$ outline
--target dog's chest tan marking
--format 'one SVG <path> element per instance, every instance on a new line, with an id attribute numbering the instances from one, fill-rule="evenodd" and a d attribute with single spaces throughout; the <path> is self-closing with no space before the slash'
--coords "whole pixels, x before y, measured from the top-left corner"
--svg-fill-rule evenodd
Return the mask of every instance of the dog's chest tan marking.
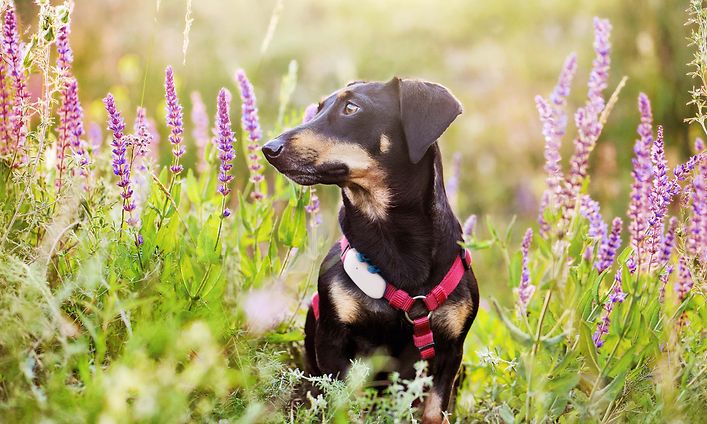
<path id="1" fill-rule="evenodd" d="M 465 324 L 472 310 L 471 300 L 470 299 L 455 301 L 447 301 L 434 312 L 432 316 L 432 326 L 435 331 L 442 331 L 452 338 L 460 337 Z"/>
<path id="2" fill-rule="evenodd" d="M 329 295 L 337 316 L 342 323 L 351 324 L 357 321 L 360 315 L 361 309 L 358 299 L 350 292 L 345 288 L 343 283 L 337 278 L 332 281 L 329 287 Z"/>

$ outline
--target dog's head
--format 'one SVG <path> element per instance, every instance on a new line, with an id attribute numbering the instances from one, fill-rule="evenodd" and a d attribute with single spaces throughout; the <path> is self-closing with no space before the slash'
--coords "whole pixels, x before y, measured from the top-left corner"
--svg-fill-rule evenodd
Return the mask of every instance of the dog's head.
<path id="1" fill-rule="evenodd" d="M 344 188 L 349 197 L 371 195 L 376 198 L 368 199 L 387 206 L 386 182 L 392 174 L 405 178 L 406 174 L 414 175 L 430 148 L 462 111 L 461 104 L 444 86 L 429 82 L 395 78 L 388 82 L 354 82 L 335 92 L 321 102 L 313 119 L 282 134 L 264 145 L 262 150 L 266 159 L 282 173 L 297 183 L 304 185 L 323 184 L 336 184 Z"/>

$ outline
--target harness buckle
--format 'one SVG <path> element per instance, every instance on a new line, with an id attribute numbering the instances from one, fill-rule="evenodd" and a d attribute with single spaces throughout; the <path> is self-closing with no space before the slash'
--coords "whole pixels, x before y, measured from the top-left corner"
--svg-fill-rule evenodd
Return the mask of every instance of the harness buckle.
<path id="1" fill-rule="evenodd" d="M 413 303 L 414 306 L 414 301 L 418 300 L 422 300 L 426 308 L 426 304 L 424 302 L 424 298 L 425 300 L 426 296 L 418 295 L 420 296 L 416 296 L 412 297 Z M 414 325 L 415 324 L 413 320 L 410 316 L 408 312 L 409 311 L 404 311 L 405 318 L 406 318 L 409 323 Z M 428 320 L 432 315 L 432 311 L 428 310 L 427 316 Z"/>

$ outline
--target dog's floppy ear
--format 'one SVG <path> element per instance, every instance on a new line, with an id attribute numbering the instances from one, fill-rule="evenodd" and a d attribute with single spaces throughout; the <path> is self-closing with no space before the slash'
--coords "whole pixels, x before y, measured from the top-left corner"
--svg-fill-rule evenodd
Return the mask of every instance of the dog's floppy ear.
<path id="1" fill-rule="evenodd" d="M 445 131 L 458 115 L 462 113 L 462 107 L 459 101 L 444 87 L 438 84 L 424 81 L 394 78 L 390 83 L 397 82 L 399 95 L 401 120 L 411 162 L 418 163 L 424 156 L 428 149 Z"/>

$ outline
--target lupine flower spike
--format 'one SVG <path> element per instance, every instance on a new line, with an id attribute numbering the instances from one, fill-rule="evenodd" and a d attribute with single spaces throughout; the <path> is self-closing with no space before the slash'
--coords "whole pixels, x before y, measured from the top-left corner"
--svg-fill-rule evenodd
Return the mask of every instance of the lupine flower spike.
<path id="1" fill-rule="evenodd" d="M 673 271 L 673 266 L 668 264 L 662 273 L 661 272 L 660 279 L 660 283 L 661 283 L 659 291 L 659 302 L 662 303 L 664 302 L 665 294 L 665 289 L 669 278 Z"/>
<path id="2" fill-rule="evenodd" d="M 173 159 L 170 169 L 173 175 L 170 184 L 170 191 L 174 181 L 174 176 L 179 174 L 183 171 L 183 167 L 180 163 L 180 158 L 186 153 L 186 147 L 182 144 L 183 136 L 183 116 L 182 107 L 178 99 L 175 86 L 173 70 L 171 66 L 167 66 L 165 73 L 166 109 L 166 117 L 167 123 L 170 128 L 169 140 L 173 147 L 172 149 Z"/>
<path id="3" fill-rule="evenodd" d="M 622 303 L 625 299 L 626 295 L 622 290 L 621 284 L 622 286 L 621 268 L 615 273 L 615 280 L 611 291 L 604 305 L 604 313 L 597 326 L 597 328 L 593 336 L 593 341 L 597 348 L 601 348 L 604 345 L 603 336 L 609 332 L 609 328 L 611 321 L 611 315 L 616 303 Z"/>
<path id="4" fill-rule="evenodd" d="M 653 143 L 652 128 L 652 115 L 650 102 L 646 94 L 640 93 L 638 99 L 638 108 L 641 116 L 637 131 L 640 138 L 636 140 L 634 147 L 635 156 L 632 160 L 633 168 L 632 172 L 633 182 L 631 186 L 631 195 L 627 215 L 631 220 L 628 227 L 629 231 L 630 244 L 633 249 L 632 261 L 644 263 L 648 259 L 645 253 L 647 250 L 642 242 L 647 228 L 650 215 L 650 204 L 651 180 L 653 171 L 650 156 L 650 150 Z"/>
<path id="5" fill-rule="evenodd" d="M 133 197 L 134 192 L 130 178 L 130 161 L 127 155 L 128 140 L 124 133 L 125 127 L 125 123 L 117 109 L 113 95 L 109 93 L 103 100 L 108 116 L 108 128 L 113 134 L 113 139 L 111 143 L 112 149 L 112 158 L 113 172 L 118 178 L 117 186 L 121 189 L 122 205 L 120 232 L 125 221 L 125 213 L 128 212 L 128 225 L 135 227 L 139 227 L 140 223 L 139 218 L 133 216 L 133 212 L 136 207 Z M 136 238 L 136 244 L 138 244 L 138 238 Z"/>
<path id="6" fill-rule="evenodd" d="M 264 178 L 262 174 L 263 167 L 260 161 L 261 158 L 260 153 L 261 147 L 259 143 L 262 137 L 259 120 L 254 89 L 243 70 L 239 69 L 236 73 L 236 77 L 240 92 L 242 104 L 242 126 L 245 132 L 248 134 L 249 142 L 247 147 L 248 151 L 248 163 L 250 174 L 250 180 L 253 184 L 253 190 L 251 195 L 256 201 L 262 199 L 263 195 L 262 184 Z"/>
<path id="7" fill-rule="evenodd" d="M 707 159 L 700 164 L 692 182 L 692 215 L 689 222 L 686 246 L 687 254 L 701 258 L 703 262 L 707 262 Z"/>
<path id="8" fill-rule="evenodd" d="M 132 168 L 134 171 L 134 180 L 136 187 L 136 195 L 135 202 L 137 206 L 137 210 L 141 210 L 147 198 L 149 189 L 149 163 L 150 159 L 148 155 L 151 148 L 152 135 L 149 130 L 145 107 L 138 107 L 134 124 L 134 135 L 133 139 L 134 143 L 133 148 L 134 162 Z"/>
<path id="9" fill-rule="evenodd" d="M 29 100 L 29 94 L 26 83 L 26 74 L 21 55 L 19 37 L 14 7 L 8 7 L 5 13 L 5 19 L 3 27 L 3 49 L 11 78 L 11 82 L 15 95 L 9 120 L 10 124 L 9 132 L 10 134 L 9 153 L 12 154 L 11 167 L 15 168 L 25 165 L 28 159 L 25 145 L 27 130 L 27 122 L 28 117 L 25 109 Z"/>
<path id="10" fill-rule="evenodd" d="M 602 129 L 599 117 L 606 103 L 601 95 L 608 84 L 608 74 L 610 61 L 609 56 L 611 49 L 609 39 L 611 26 L 608 20 L 594 18 L 595 37 L 594 48 L 596 54 L 590 74 L 587 104 L 582 108 L 578 109 L 575 115 L 575 121 L 577 129 L 577 136 L 575 140 L 575 151 L 570 161 L 570 172 L 569 179 L 571 196 L 568 200 L 567 206 L 571 208 L 582 184 L 587 175 L 589 156 L 594 147 Z"/>
<path id="11" fill-rule="evenodd" d="M 617 217 L 612 222 L 612 228 L 610 233 L 602 241 L 598 254 L 597 260 L 594 264 L 599 273 L 603 272 L 613 264 L 616 253 L 621 244 L 621 237 L 620 239 L 623 221 Z"/>
<path id="12" fill-rule="evenodd" d="M 475 214 L 471 214 L 465 221 L 462 227 L 462 232 L 464 240 L 469 243 L 474 236 L 474 232 L 476 225 L 477 221 L 477 217 Z"/>
<path id="13" fill-rule="evenodd" d="M 314 103 L 312 103 L 307 106 L 304 111 L 302 122 L 306 123 L 312 120 L 316 116 L 318 108 L 318 104 Z"/>
<path id="14" fill-rule="evenodd" d="M 226 198 L 231 191 L 229 185 L 233 178 L 230 172 L 233 166 L 231 162 L 235 158 L 234 149 L 234 135 L 231 127 L 230 114 L 230 109 L 231 93 L 223 87 L 218 94 L 217 106 L 216 125 L 214 129 L 214 133 L 219 153 L 218 157 L 220 161 L 218 179 L 220 183 L 217 190 L 223 197 L 222 208 L 222 217 L 226 217 L 230 216 L 231 212 L 226 206 Z"/>
<path id="15" fill-rule="evenodd" d="M 692 288 L 693 284 L 692 276 L 689 268 L 687 259 L 683 256 L 680 256 L 678 264 L 678 280 L 675 289 L 677 293 L 678 297 L 678 301 L 681 302 L 686 298 Z"/>
<path id="16" fill-rule="evenodd" d="M 529 227 L 525 234 L 521 245 L 522 263 L 521 280 L 518 289 L 517 288 L 519 298 L 518 300 L 518 304 L 521 314 L 524 314 L 527 308 L 528 303 L 535 290 L 535 286 L 530 283 L 529 256 L 529 249 L 532 241 L 533 231 Z"/>

